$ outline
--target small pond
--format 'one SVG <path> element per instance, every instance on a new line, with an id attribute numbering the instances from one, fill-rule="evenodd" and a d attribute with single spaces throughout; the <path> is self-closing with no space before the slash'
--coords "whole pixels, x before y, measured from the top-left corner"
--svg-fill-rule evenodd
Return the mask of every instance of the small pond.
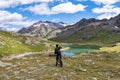
<path id="1" fill-rule="evenodd" d="M 96 50 L 100 48 L 99 46 L 91 45 L 65 45 L 66 47 L 70 47 L 70 50 L 66 51 L 67 52 L 62 52 L 62 56 L 72 56 L 76 54 L 81 54 L 79 53 L 87 52 L 92 50 Z"/>

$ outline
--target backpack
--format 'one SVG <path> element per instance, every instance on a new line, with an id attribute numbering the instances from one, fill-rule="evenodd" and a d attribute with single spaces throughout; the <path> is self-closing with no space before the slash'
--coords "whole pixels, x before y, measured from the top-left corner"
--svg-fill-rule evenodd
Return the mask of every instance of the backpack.
<path id="1" fill-rule="evenodd" d="M 58 48 L 55 48 L 54 54 L 58 54 Z"/>

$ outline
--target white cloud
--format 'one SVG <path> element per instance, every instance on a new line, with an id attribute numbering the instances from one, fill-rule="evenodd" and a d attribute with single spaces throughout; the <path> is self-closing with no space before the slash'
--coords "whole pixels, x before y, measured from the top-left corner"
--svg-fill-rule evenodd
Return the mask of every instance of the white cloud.
<path id="1" fill-rule="evenodd" d="M 106 19 L 104 18 L 109 19 L 112 17 L 116 16 L 116 13 L 106 13 L 102 14 L 96 18 L 101 19 Z"/>
<path id="2" fill-rule="evenodd" d="M 104 5 L 108 4 L 107 5 L 113 4 L 119 2 L 120 2 L 120 0 L 90 0 L 96 3 L 97 4 L 106 4 Z"/>
<path id="3" fill-rule="evenodd" d="M 56 2 L 68 2 L 70 0 L 0 0 L 0 8 L 5 8 L 14 7 L 20 5 L 30 4 L 35 3 L 43 3 Z"/>
<path id="4" fill-rule="evenodd" d="M 55 18 L 55 19 L 50 20 L 53 22 L 59 22 L 61 20 L 59 18 Z"/>
<path id="5" fill-rule="evenodd" d="M 104 7 L 100 8 L 94 8 L 93 11 L 95 13 L 101 14 L 102 13 L 107 13 L 105 12 L 110 13 L 116 12 L 119 13 L 120 9 L 120 8 L 116 7 L 112 5 L 105 5 Z"/>
<path id="6" fill-rule="evenodd" d="M 52 10 L 53 12 L 57 14 L 58 13 L 75 13 L 80 11 L 84 11 L 85 6 L 84 6 L 81 4 L 75 5 L 70 2 L 66 3 L 63 3 L 53 7 Z"/>
<path id="7" fill-rule="evenodd" d="M 48 5 L 49 4 L 43 3 L 42 4 L 33 6 L 32 8 L 32 6 L 25 9 L 26 10 L 28 10 L 36 14 L 45 15 L 47 15 L 52 14 L 52 13 L 49 8 Z"/>
<path id="8" fill-rule="evenodd" d="M 68 2 L 70 0 L 54 0 L 57 2 Z"/>
<path id="9" fill-rule="evenodd" d="M 93 12 L 97 14 L 99 14 L 101 15 L 96 18 L 100 19 L 107 18 L 108 19 L 117 15 L 120 14 L 120 8 L 118 7 L 113 6 L 115 5 L 106 5 L 101 8 L 96 8 L 92 9 Z"/>
<path id="10" fill-rule="evenodd" d="M 29 4 L 39 2 L 45 3 L 52 2 L 55 0 L 16 0 L 18 1 L 22 4 Z"/>
<path id="11" fill-rule="evenodd" d="M 14 31 L 15 32 L 19 30 L 18 28 L 11 28 L 7 27 L 6 30 L 9 31 Z"/>
<path id="12" fill-rule="evenodd" d="M 14 4 L 15 5 L 19 3 L 15 1 L 14 3 L 14 0 L 0 0 L 0 8 L 7 8 L 13 5 Z"/>
<path id="13" fill-rule="evenodd" d="M 120 13 L 120 8 L 115 6 L 114 4 L 118 2 L 120 2 L 120 0 L 90 0 L 96 3 L 98 5 L 103 4 L 103 7 L 99 7 L 92 9 L 93 13 L 100 14 L 97 18 L 100 19 L 107 18 L 108 19 L 117 15 Z"/>
<path id="14" fill-rule="evenodd" d="M 21 27 L 26 27 L 31 25 L 36 21 L 29 21 L 25 19 L 27 18 L 22 16 L 22 15 L 15 12 L 16 13 L 11 13 L 7 11 L 1 10 L 0 11 L 0 27 L 6 28 L 6 29 L 10 30 L 10 27 L 13 31 L 13 29 L 17 30 L 18 29 Z M 16 27 L 17 29 L 15 29 Z M 18 28 L 18 26 L 19 26 L 19 27 Z"/>
<path id="15" fill-rule="evenodd" d="M 0 0 L 0 8 L 8 8 L 14 6 L 22 5 L 35 3 L 40 2 L 44 3 L 53 2 L 55 0 Z"/>
<path id="16" fill-rule="evenodd" d="M 26 10 L 28 10 L 36 14 L 43 15 L 57 14 L 62 13 L 75 13 L 80 11 L 84 11 L 84 10 L 86 6 L 84 6 L 81 4 L 79 4 L 75 5 L 70 2 L 66 2 L 68 3 L 62 3 L 53 7 L 50 9 L 48 6 L 48 4 L 44 3 L 30 7 L 26 8 Z"/>
<path id="17" fill-rule="evenodd" d="M 9 22 L 16 21 L 21 21 L 21 20 L 25 18 L 21 15 L 15 12 L 16 13 L 10 13 L 6 11 L 2 11 L 1 9 L 0 14 L 0 22 L 9 21 Z M 4 16 L 4 17 L 3 18 L 3 16 Z"/>

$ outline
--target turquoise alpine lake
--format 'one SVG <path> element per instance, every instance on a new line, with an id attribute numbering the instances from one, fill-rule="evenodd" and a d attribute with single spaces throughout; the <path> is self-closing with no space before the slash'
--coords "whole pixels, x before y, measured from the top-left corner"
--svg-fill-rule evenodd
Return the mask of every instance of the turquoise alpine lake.
<path id="1" fill-rule="evenodd" d="M 79 53 L 87 52 L 93 50 L 97 50 L 101 47 L 98 46 L 90 45 L 65 45 L 66 47 L 70 47 L 70 49 L 68 51 L 62 52 L 62 56 L 72 56 L 76 54 L 81 54 Z"/>

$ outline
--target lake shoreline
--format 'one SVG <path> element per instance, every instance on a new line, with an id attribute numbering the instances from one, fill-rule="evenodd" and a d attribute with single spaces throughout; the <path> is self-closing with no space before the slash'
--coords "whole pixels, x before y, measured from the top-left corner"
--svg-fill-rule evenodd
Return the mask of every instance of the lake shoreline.
<path id="1" fill-rule="evenodd" d="M 113 46 L 118 44 L 120 43 L 111 44 L 107 44 L 95 43 L 60 43 L 64 46 L 65 45 L 74 45 L 83 46 L 81 45 L 86 46 L 84 45 L 93 46 L 98 46 L 102 47 L 109 46 Z"/>

